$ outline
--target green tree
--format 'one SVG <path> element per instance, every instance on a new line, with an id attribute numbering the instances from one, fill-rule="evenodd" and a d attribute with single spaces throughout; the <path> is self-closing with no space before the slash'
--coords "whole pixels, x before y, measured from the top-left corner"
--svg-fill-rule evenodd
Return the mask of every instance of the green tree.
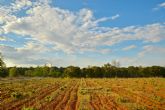
<path id="1" fill-rule="evenodd" d="M 3 77 L 7 76 L 7 71 L 6 66 L 3 60 L 2 54 L 0 52 L 0 77 Z"/>
<path id="2" fill-rule="evenodd" d="M 49 76 L 56 77 L 61 77 L 62 75 L 62 73 L 61 72 L 56 70 L 53 68 L 51 68 L 49 74 Z"/>
<path id="3" fill-rule="evenodd" d="M 81 71 L 79 67 L 70 66 L 68 67 L 64 70 L 64 76 L 67 77 L 81 77 Z"/>
<path id="4" fill-rule="evenodd" d="M 17 69 L 16 67 L 13 67 L 9 69 L 9 75 L 10 77 L 14 77 L 18 76 Z"/>
<path id="5" fill-rule="evenodd" d="M 24 75 L 27 76 L 33 76 L 33 70 L 28 69 L 30 70 L 26 70 Z"/>
<path id="6" fill-rule="evenodd" d="M 5 67 L 6 66 L 3 60 L 3 57 L 1 53 L 0 54 L 0 68 Z"/>
<path id="7" fill-rule="evenodd" d="M 102 69 L 100 67 L 94 66 L 90 69 L 92 69 L 92 76 L 95 77 L 101 77 L 99 78 L 103 77 Z"/>
<path id="8" fill-rule="evenodd" d="M 5 77 L 9 74 L 7 74 L 7 69 L 5 68 L 0 68 L 0 77 Z"/>
<path id="9" fill-rule="evenodd" d="M 43 76 L 43 71 L 42 67 L 39 67 L 39 66 L 35 68 L 32 74 L 32 76 Z"/>
<path id="10" fill-rule="evenodd" d="M 103 73 L 103 77 L 111 77 L 111 71 L 110 73 L 112 65 L 109 63 L 105 64 L 104 65 L 102 68 Z"/>
<path id="11" fill-rule="evenodd" d="M 82 76 L 87 77 L 87 78 L 90 77 L 94 77 L 92 68 L 89 66 L 87 68 L 83 68 L 82 71 Z"/>
<path id="12" fill-rule="evenodd" d="M 50 71 L 50 68 L 49 67 L 45 65 L 43 68 L 42 66 L 43 76 L 48 76 Z"/>

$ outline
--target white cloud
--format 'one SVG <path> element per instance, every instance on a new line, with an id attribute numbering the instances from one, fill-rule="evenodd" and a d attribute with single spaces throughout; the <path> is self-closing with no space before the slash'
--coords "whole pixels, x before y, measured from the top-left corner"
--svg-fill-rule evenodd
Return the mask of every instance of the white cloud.
<path id="1" fill-rule="evenodd" d="M 159 5 L 159 6 L 165 8 L 165 2 L 164 2 L 160 4 Z"/>
<path id="2" fill-rule="evenodd" d="M 95 19 L 91 10 L 87 9 L 83 9 L 76 13 L 72 12 L 68 10 L 62 10 L 64 9 L 50 7 L 49 5 L 45 5 L 43 6 L 38 6 L 31 8 L 31 12 L 27 17 L 17 18 L 17 20 L 11 22 L 7 22 L 3 27 L 3 28 L 7 34 L 8 33 L 12 32 L 21 35 L 28 35 L 36 39 L 41 42 L 48 42 L 54 45 L 54 48 L 56 48 L 56 50 L 62 50 L 67 53 L 72 53 L 84 51 L 95 50 L 99 46 L 110 46 L 123 41 L 130 40 L 142 40 L 145 42 L 158 42 L 163 39 L 164 39 L 165 29 L 165 28 L 164 24 L 161 24 L 157 23 L 144 26 L 133 26 L 122 28 L 105 28 L 99 27 L 97 23 L 103 20 L 107 20 L 105 19 L 107 18 Z"/>
<path id="3" fill-rule="evenodd" d="M 120 16 L 121 15 L 117 14 L 111 17 L 104 17 L 97 20 L 94 22 L 97 24 L 100 22 L 102 22 L 110 20 L 114 20 L 120 17 Z"/>
<path id="4" fill-rule="evenodd" d="M 152 9 L 155 10 L 155 11 L 160 9 L 161 8 L 165 8 L 165 2 L 163 2 L 159 4 L 154 8 Z"/>
<path id="5" fill-rule="evenodd" d="M 0 36 L 0 41 L 14 41 L 14 40 L 5 36 Z"/>
<path id="6" fill-rule="evenodd" d="M 31 0 L 15 0 L 15 2 L 13 3 L 11 3 L 11 7 L 12 11 L 13 11 L 16 12 L 14 11 L 19 11 L 19 10 L 28 8 L 28 7 L 32 6 L 32 4 Z"/>
<path id="7" fill-rule="evenodd" d="M 131 50 L 136 48 L 136 45 L 132 45 L 128 46 L 122 49 L 122 50 L 126 51 Z"/>
<path id="8" fill-rule="evenodd" d="M 164 58 L 165 54 L 165 47 L 157 46 L 150 45 L 146 45 L 144 46 L 143 46 L 141 51 L 137 54 L 139 55 L 128 56 L 124 56 L 117 59 L 120 61 L 120 62 L 122 66 L 127 66 L 125 67 L 130 66 L 151 66 L 156 65 L 165 66 L 165 56 Z"/>
<path id="9" fill-rule="evenodd" d="M 143 51 L 142 51 L 137 55 L 140 57 L 146 56 L 146 53 L 148 55 L 149 54 L 153 55 L 157 54 L 157 56 L 160 55 L 165 55 L 165 48 L 163 47 L 158 47 L 150 45 L 147 45 L 143 47 Z"/>
<path id="10" fill-rule="evenodd" d="M 112 20 L 114 20 L 120 17 L 119 13 L 118 15 L 117 13 L 116 15 L 111 17 Z"/>
<path id="11" fill-rule="evenodd" d="M 158 65 L 165 66 L 165 61 L 164 63 L 165 57 L 164 58 L 165 52 L 165 47 L 162 47 L 150 45 L 147 45 L 143 47 L 143 50 L 138 53 L 138 56 L 134 57 L 128 57 L 122 58 L 119 60 L 123 62 L 121 63 L 126 65 L 124 66 L 132 66 L 130 65 L 139 66 L 149 66 Z"/>
<path id="12" fill-rule="evenodd" d="M 58 57 L 60 56 L 56 55 L 56 52 L 53 52 L 53 56 L 52 53 L 50 56 L 52 57 L 49 57 L 50 52 L 54 51 L 49 48 L 48 48 L 45 46 L 44 48 L 43 45 L 34 43 L 32 42 L 30 42 L 25 45 L 23 46 L 25 47 L 17 48 L 13 47 L 4 45 L 0 45 L 0 50 L 3 54 L 5 61 L 5 62 L 7 65 L 8 66 L 38 66 L 38 65 L 42 66 L 47 63 L 57 66 L 66 66 L 71 65 L 84 67 L 88 65 L 99 65 L 104 63 L 102 62 L 97 60 L 93 58 L 84 57 L 80 58 L 75 55 L 65 55 L 65 57 Z M 46 57 L 45 55 L 46 53 Z"/>
<path id="13" fill-rule="evenodd" d="M 99 44 L 109 45 L 110 46 L 115 44 L 120 43 L 124 41 L 133 40 L 140 40 L 145 43 L 146 42 L 151 42 L 155 43 L 161 41 L 161 40 L 165 40 L 165 25 L 162 23 L 163 24 L 157 23 L 153 24 L 151 24 L 143 26 L 132 26 L 121 28 L 110 28 L 105 31 L 107 32 L 101 33 L 102 34 L 96 36 L 96 38 L 99 42 Z"/>
<path id="14" fill-rule="evenodd" d="M 0 50 L 3 54 L 5 61 L 7 64 L 7 66 L 25 66 L 29 65 L 34 66 L 44 64 L 49 61 L 47 60 L 49 59 L 46 59 L 43 55 L 50 50 L 45 46 L 44 46 L 39 43 L 28 42 L 27 44 L 22 47 L 17 48 L 15 47 L 4 45 L 0 45 Z"/>
<path id="15" fill-rule="evenodd" d="M 62 51 L 68 54 L 75 54 L 80 53 L 82 54 L 86 52 L 94 52 L 103 54 L 107 54 L 113 51 L 107 47 L 115 45 L 125 41 L 134 40 L 138 40 L 144 43 L 148 42 L 155 43 L 160 41 L 165 40 L 165 23 L 158 23 L 150 24 L 142 26 L 130 26 L 121 28 L 117 27 L 103 27 L 99 26 L 99 23 L 109 20 L 114 20 L 121 16 L 117 13 L 115 16 L 109 17 L 104 17 L 97 20 L 94 15 L 92 10 L 88 9 L 82 9 L 77 12 L 73 12 L 68 10 L 55 7 L 48 5 L 52 2 L 49 0 L 38 0 L 34 2 L 27 0 L 16 0 L 11 6 L 7 7 L 6 6 L 0 7 L 0 24 L 2 25 L 0 28 L 0 34 L 7 34 L 12 33 L 17 34 L 21 36 L 30 36 L 29 40 L 33 38 L 33 42 L 26 42 L 26 45 L 21 48 L 17 48 L 11 47 L 1 46 L 1 50 L 7 55 L 7 59 L 10 59 L 11 62 L 15 62 L 16 64 L 20 64 L 25 65 L 26 61 L 30 64 L 33 64 L 34 60 L 37 59 L 38 64 L 42 64 L 41 60 L 45 61 L 49 61 L 49 59 L 45 58 L 44 55 L 47 51 L 57 53 L 55 52 Z M 28 15 L 20 17 L 16 16 L 15 12 L 19 11 L 24 8 L 27 14 Z M 123 48 L 123 50 L 129 50 L 137 47 L 133 45 L 128 47 Z M 59 58 L 58 59 L 54 59 L 54 61 L 58 60 L 64 63 L 67 63 Z M 12 50 L 7 53 L 8 48 Z M 47 44 L 51 45 L 51 48 L 47 46 Z M 75 60 L 67 62 L 73 62 L 77 60 Z M 26 59 L 21 57 L 27 57 Z M 100 48 L 105 47 L 107 48 Z"/>

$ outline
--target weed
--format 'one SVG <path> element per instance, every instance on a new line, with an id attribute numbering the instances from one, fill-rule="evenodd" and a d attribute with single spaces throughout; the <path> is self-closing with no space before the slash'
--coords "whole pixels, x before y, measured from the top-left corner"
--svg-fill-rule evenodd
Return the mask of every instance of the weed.
<path id="1" fill-rule="evenodd" d="M 146 107 L 142 106 L 137 106 L 131 109 L 135 110 L 147 110 Z"/>
<path id="2" fill-rule="evenodd" d="M 52 101 L 52 97 L 51 96 L 47 96 L 45 99 L 45 101 L 50 102 Z"/>
<path id="3" fill-rule="evenodd" d="M 164 98 L 163 98 L 159 96 L 153 96 L 153 99 L 159 102 L 164 102 L 165 101 Z"/>
<path id="4" fill-rule="evenodd" d="M 107 88 L 106 91 L 109 92 L 111 91 L 111 88 Z"/>
<path id="5" fill-rule="evenodd" d="M 80 89 L 80 94 L 85 95 L 88 93 L 89 93 L 88 89 Z"/>
<path id="6" fill-rule="evenodd" d="M 36 108 L 30 107 L 23 107 L 22 110 L 38 110 Z"/>
<path id="7" fill-rule="evenodd" d="M 12 97 L 16 99 L 20 99 L 24 97 L 23 96 L 21 93 L 17 92 L 12 92 L 11 94 L 11 98 Z"/>
<path id="8" fill-rule="evenodd" d="M 129 99 L 122 97 L 118 97 L 117 100 L 117 102 L 123 103 L 127 103 L 130 102 Z"/>
<path id="9" fill-rule="evenodd" d="M 62 87 L 59 89 L 63 91 L 63 90 L 66 88 Z"/>

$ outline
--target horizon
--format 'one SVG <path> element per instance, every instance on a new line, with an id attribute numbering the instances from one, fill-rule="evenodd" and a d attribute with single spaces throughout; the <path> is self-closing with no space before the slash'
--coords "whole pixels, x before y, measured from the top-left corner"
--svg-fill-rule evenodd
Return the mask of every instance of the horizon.
<path id="1" fill-rule="evenodd" d="M 66 68 L 71 66 L 75 67 L 79 67 L 81 69 L 91 67 L 102 67 L 106 64 L 110 64 L 111 66 L 115 66 L 110 63 L 106 63 L 102 65 L 91 65 L 83 66 L 83 67 L 76 65 L 78 66 L 74 65 L 60 66 L 50 65 L 52 66 L 45 64 L 40 65 L 28 66 L 16 66 L 18 65 L 11 66 L 7 66 L 7 68 L 14 68 L 12 67 L 21 68 L 30 68 L 33 67 L 31 68 L 41 67 L 45 67 L 45 66 L 50 68 L 54 67 L 61 68 Z M 136 67 L 144 67 L 142 68 L 149 67 L 155 67 L 153 66 L 165 67 L 165 66 L 154 65 L 146 66 L 139 65 L 135 66 L 131 65 L 127 66 L 122 66 L 118 65 L 120 66 L 116 66 L 114 67 L 120 68 L 124 68 L 133 67 L 131 66 Z"/>
<path id="2" fill-rule="evenodd" d="M 78 66 L 82 68 L 90 65 L 99 66 L 115 60 L 120 62 L 121 67 L 136 66 L 151 66 L 155 65 L 160 66 L 165 66 L 165 0 L 143 0 L 135 1 L 129 0 L 123 1 L 105 0 L 101 1 L 97 0 L 70 0 L 69 2 L 66 0 L 11 0 L 0 0 L 0 52 L 3 56 L 7 67 L 11 67 L 15 66 L 20 67 L 41 66 L 47 63 L 49 63 L 57 67 Z"/>

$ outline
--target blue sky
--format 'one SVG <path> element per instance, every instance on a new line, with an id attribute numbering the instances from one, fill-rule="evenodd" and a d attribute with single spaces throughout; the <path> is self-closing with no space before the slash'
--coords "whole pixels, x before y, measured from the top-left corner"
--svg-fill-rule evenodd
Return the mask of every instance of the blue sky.
<path id="1" fill-rule="evenodd" d="M 152 10 L 158 6 L 155 6 L 164 2 L 164 0 L 128 0 L 124 1 L 116 0 L 77 0 L 70 0 L 67 4 L 68 0 L 56 0 L 53 2 L 55 6 L 60 7 L 64 9 L 68 9 L 72 11 L 76 11 L 81 9 L 84 8 L 88 8 L 92 10 L 93 10 L 95 17 L 98 18 L 108 16 L 112 16 L 116 14 L 117 12 L 121 17 L 122 15 L 122 18 L 117 20 L 118 21 L 110 22 L 101 23 L 105 25 L 102 26 L 113 26 L 122 27 L 132 25 L 144 25 L 150 23 L 160 22 L 164 22 L 165 15 L 164 12 L 165 11 L 164 9 L 160 9 L 159 11 Z"/>
<path id="2" fill-rule="evenodd" d="M 156 65 L 165 66 L 165 15 L 165 0 L 123 0 L 125 1 L 117 0 L 47 0 L 0 0 L 0 51 L 3 55 L 7 66 L 32 66 L 43 65 L 49 63 L 56 66 L 67 66 L 71 65 L 84 67 L 90 65 L 98 65 L 100 66 L 106 63 L 116 60 L 120 62 L 122 66 L 128 66 L 132 65 L 137 66 L 147 66 Z"/>

